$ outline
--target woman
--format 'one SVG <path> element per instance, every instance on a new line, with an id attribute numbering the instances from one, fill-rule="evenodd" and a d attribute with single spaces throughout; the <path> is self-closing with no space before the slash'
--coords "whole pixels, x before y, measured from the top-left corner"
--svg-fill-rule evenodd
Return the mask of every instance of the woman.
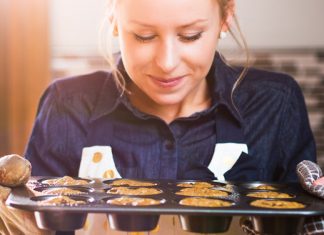
<path id="1" fill-rule="evenodd" d="M 229 66 L 217 50 L 219 39 L 231 30 L 232 22 L 235 21 L 234 0 L 135 0 L 118 0 L 110 2 L 109 21 L 111 25 L 111 34 L 118 37 L 120 48 L 120 59 L 115 63 L 111 53 L 107 56 L 112 72 L 99 72 L 55 81 L 46 91 L 41 100 L 34 128 L 24 156 L 31 161 L 33 168 L 33 175 L 72 176 L 84 176 L 101 177 L 109 175 L 130 178 L 171 179 L 219 179 L 235 181 L 297 181 L 296 164 L 303 160 L 315 161 L 315 146 L 302 94 L 296 82 L 288 75 L 252 69 L 233 67 Z M 87 156 L 98 152 L 105 156 L 108 164 L 98 171 L 91 173 L 91 163 L 87 161 Z"/>
<path id="2" fill-rule="evenodd" d="M 25 156 L 32 162 L 34 175 L 68 175 L 77 176 L 82 148 L 97 145 L 111 146 L 116 166 L 120 175 L 124 177 L 182 179 L 214 178 L 214 174 L 227 180 L 249 180 L 296 181 L 295 165 L 303 159 L 315 160 L 315 148 L 302 95 L 298 86 L 290 76 L 251 69 L 245 74 L 241 68 L 233 68 L 224 63 L 217 51 L 217 45 L 221 32 L 227 32 L 233 13 L 233 1 L 143 1 L 116 1 L 115 11 L 111 18 L 114 33 L 118 35 L 121 52 L 121 59 L 118 65 L 120 73 L 118 77 L 123 76 L 125 80 L 125 87 L 117 86 L 112 73 L 100 72 L 57 81 L 49 87 L 42 98 L 34 129 Z M 245 152 L 224 176 L 208 168 L 214 155 L 226 148 L 225 143 L 236 143 L 238 153 Z M 236 86 L 241 75 L 241 83 Z"/>

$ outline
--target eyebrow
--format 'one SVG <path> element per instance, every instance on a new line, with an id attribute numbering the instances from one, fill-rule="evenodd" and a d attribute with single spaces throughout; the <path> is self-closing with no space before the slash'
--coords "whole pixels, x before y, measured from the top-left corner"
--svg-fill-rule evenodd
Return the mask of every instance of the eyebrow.
<path id="1" fill-rule="evenodd" d="M 198 19 L 194 21 L 193 22 L 187 23 L 183 25 L 178 26 L 178 28 L 187 28 L 194 25 L 201 23 L 207 22 L 209 20 L 207 19 Z M 146 27 L 154 27 L 154 25 L 149 24 L 145 22 L 146 23 L 139 21 L 135 20 L 131 20 L 130 23 L 136 24 Z"/>

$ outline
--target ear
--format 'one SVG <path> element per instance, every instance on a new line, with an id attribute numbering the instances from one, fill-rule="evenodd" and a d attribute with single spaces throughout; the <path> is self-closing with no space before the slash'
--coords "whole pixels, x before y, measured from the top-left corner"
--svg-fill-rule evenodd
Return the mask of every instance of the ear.
<path id="1" fill-rule="evenodd" d="M 114 37 L 117 37 L 119 33 L 118 32 L 118 28 L 116 20 L 114 16 L 110 16 L 109 19 L 110 27 L 112 27 L 112 33 Z"/>
<path id="2" fill-rule="evenodd" d="M 118 27 L 116 23 L 116 21 L 113 25 L 113 35 L 114 37 L 118 37 L 119 33 L 118 31 Z"/>
<path id="3" fill-rule="evenodd" d="M 235 0 L 228 0 L 227 4 L 224 10 L 225 10 L 224 18 L 222 23 L 221 30 L 221 31 L 226 32 L 228 31 L 232 23 L 234 15 L 235 15 Z"/>

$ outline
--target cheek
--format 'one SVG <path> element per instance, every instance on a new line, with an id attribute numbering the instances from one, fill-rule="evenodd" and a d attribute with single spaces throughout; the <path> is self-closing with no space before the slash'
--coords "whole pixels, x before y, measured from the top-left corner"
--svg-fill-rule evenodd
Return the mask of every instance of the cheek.
<path id="1" fill-rule="evenodd" d="M 148 49 L 150 48 L 144 46 L 138 45 L 138 42 L 137 42 L 131 38 L 127 37 L 124 38 L 120 37 L 119 42 L 120 51 L 122 56 L 124 65 L 126 70 L 129 74 L 131 77 L 133 73 L 134 74 L 143 71 L 140 69 L 146 66 L 146 65 L 150 63 L 151 59 L 152 52 Z"/>
<path id="2" fill-rule="evenodd" d="M 200 70 L 205 70 L 202 72 L 208 72 L 209 69 L 213 60 L 217 46 L 217 41 L 219 40 L 212 38 L 208 39 L 210 40 L 202 40 L 194 46 L 190 47 L 188 47 L 185 53 L 185 57 L 187 58 L 188 63 L 197 68 L 198 68 L 199 66 Z"/>

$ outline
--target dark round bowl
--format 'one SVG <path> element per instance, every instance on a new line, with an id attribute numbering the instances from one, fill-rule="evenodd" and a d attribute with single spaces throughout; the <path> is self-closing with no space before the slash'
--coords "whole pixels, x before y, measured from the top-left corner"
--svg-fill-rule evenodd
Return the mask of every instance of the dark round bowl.
<path id="1" fill-rule="evenodd" d="M 107 214 L 107 215 L 109 222 L 111 228 L 115 230 L 126 231 L 150 231 L 156 228 L 157 225 L 159 220 L 159 215 L 133 214 Z"/>
<path id="2" fill-rule="evenodd" d="M 83 227 L 85 223 L 87 217 L 87 213 L 79 212 L 71 212 L 51 211 L 35 211 L 34 213 L 37 225 L 39 228 L 44 229 L 58 231 L 71 231 L 79 229 Z"/>
<path id="3" fill-rule="evenodd" d="M 271 234 L 280 235 L 295 234 L 299 234 L 301 233 L 304 222 L 304 217 L 299 217 L 279 216 L 275 217 L 265 216 L 251 216 L 251 220 L 255 230 L 259 233 L 262 234 Z"/>
<path id="4" fill-rule="evenodd" d="M 189 232 L 202 233 L 220 233 L 225 232 L 228 230 L 231 223 L 232 217 L 230 216 L 219 216 L 193 215 L 179 215 L 179 218 L 182 229 Z"/>

